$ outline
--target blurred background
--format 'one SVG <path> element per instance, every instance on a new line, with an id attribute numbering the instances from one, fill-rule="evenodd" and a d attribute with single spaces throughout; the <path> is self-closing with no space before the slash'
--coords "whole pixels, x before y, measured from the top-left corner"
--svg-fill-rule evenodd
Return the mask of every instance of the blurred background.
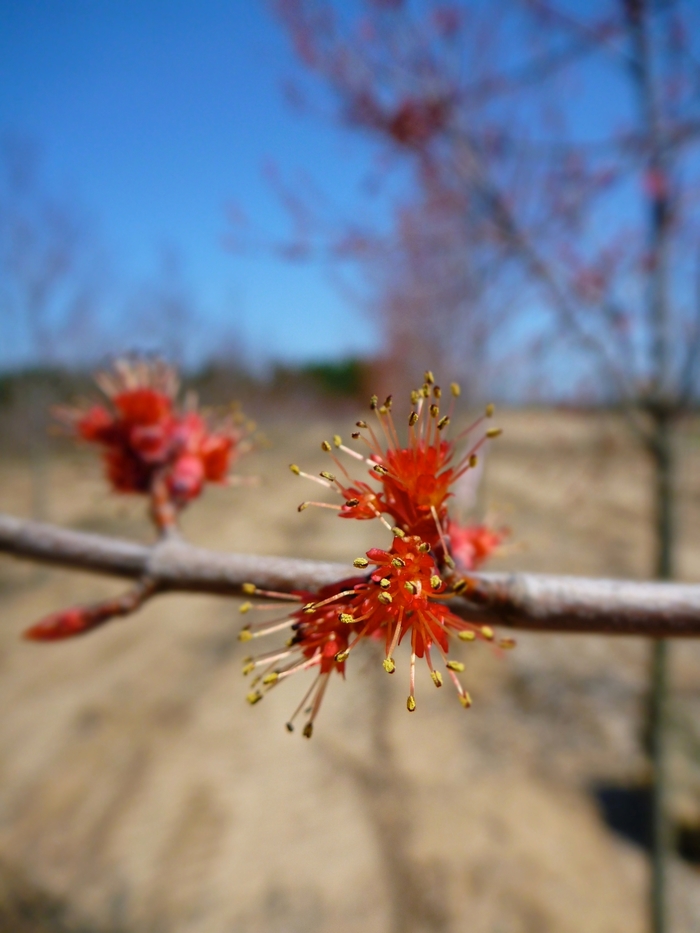
<path id="1" fill-rule="evenodd" d="M 394 392 L 400 413 L 425 369 L 462 384 L 462 417 L 495 400 L 505 434 L 491 449 L 478 490 L 463 489 L 453 505 L 461 518 L 509 526 L 509 541 L 490 566 L 562 574 L 699 581 L 700 431 L 697 414 L 700 343 L 700 10 L 688 0 L 311 0 L 0 3 L 0 509 L 15 515 L 146 541 L 152 539 L 144 501 L 110 493 L 95 455 L 52 431 L 51 406 L 96 394 L 90 373 L 123 352 L 156 353 L 175 363 L 206 405 L 239 401 L 266 437 L 240 466 L 259 486 L 210 489 L 183 517 L 188 539 L 211 548 L 347 561 L 388 538 L 381 527 L 295 507 L 307 494 L 285 465 L 322 470 L 321 439 L 349 432 L 373 393 Z M 472 711 L 420 682 L 417 715 L 406 717 L 403 684 L 385 676 L 371 650 L 329 691 L 312 743 L 283 730 L 304 685 L 287 683 L 251 710 L 244 702 L 237 604 L 208 597 L 168 596 L 84 639 L 43 646 L 20 641 L 21 630 L 50 611 L 121 591 L 110 581 L 3 561 L 0 565 L 0 929 L 21 933 L 301 933 L 330 930 L 404 933 L 599 933 L 700 930 L 700 648 L 691 642 L 651 646 L 638 639 L 521 635 L 515 651 L 499 658 L 484 645 L 464 651 Z M 668 833 L 656 851 L 658 891 L 648 906 L 661 748 L 666 765 Z"/>

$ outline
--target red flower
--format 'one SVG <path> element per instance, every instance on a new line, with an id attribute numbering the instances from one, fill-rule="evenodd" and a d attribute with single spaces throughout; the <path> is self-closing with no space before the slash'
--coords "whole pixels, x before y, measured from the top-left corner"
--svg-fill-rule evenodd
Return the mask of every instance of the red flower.
<path id="1" fill-rule="evenodd" d="M 119 492 L 148 494 L 152 497 L 157 523 L 162 526 L 170 523 L 173 512 L 200 494 L 205 482 L 224 482 L 234 460 L 246 447 L 243 430 L 230 421 L 213 431 L 199 411 L 180 411 L 175 404 L 178 386 L 176 373 L 161 361 L 121 360 L 115 363 L 112 371 L 98 376 L 97 380 L 108 400 L 107 405 L 94 405 L 86 411 L 64 411 L 63 415 L 72 425 L 77 436 L 103 447 L 107 476 L 114 490 Z"/>
<path id="2" fill-rule="evenodd" d="M 383 638 L 386 646 L 385 671 L 395 672 L 394 651 L 407 636 L 411 646 L 408 710 L 415 711 L 415 670 L 417 657 L 425 659 L 436 687 L 443 686 L 442 673 L 434 667 L 432 651 L 436 650 L 457 690 L 462 706 L 469 707 L 472 701 L 456 675 L 465 668 L 461 661 L 448 658 L 450 638 L 456 635 L 461 641 L 494 640 L 492 628 L 466 621 L 451 611 L 446 602 L 461 591 L 462 585 L 449 589 L 439 574 L 428 544 L 417 537 L 397 535 L 389 551 L 372 549 L 354 562 L 358 570 L 374 566 L 367 577 L 350 578 L 325 587 L 316 592 L 300 591 L 290 596 L 249 588 L 251 593 L 294 601 L 299 608 L 260 626 L 247 626 L 238 636 L 244 641 L 290 629 L 293 634 L 284 647 L 244 660 L 244 674 L 263 668 L 255 677 L 247 699 L 253 705 L 262 699 L 265 692 L 293 673 L 316 668 L 317 675 L 287 725 L 292 732 L 293 721 L 302 709 L 310 705 L 310 715 L 302 733 L 309 738 L 331 675 L 334 670 L 344 677 L 346 661 L 356 646 L 366 638 Z M 240 611 L 278 609 L 279 605 L 245 603 Z M 512 647 L 512 640 L 499 641 L 500 648 Z"/>
<path id="3" fill-rule="evenodd" d="M 376 565 L 369 578 L 376 585 L 367 589 L 358 616 L 354 615 L 355 622 L 363 621 L 373 629 L 381 629 L 385 636 L 386 649 L 385 670 L 390 673 L 395 671 L 394 651 L 406 636 L 410 635 L 411 650 L 409 695 L 407 705 L 409 711 L 415 710 L 415 666 L 417 658 L 425 658 L 433 680 L 439 688 L 442 684 L 442 675 L 433 665 L 432 650 L 436 648 L 465 708 L 471 705 L 471 700 L 455 674 L 465 668 L 461 662 L 448 659 L 450 636 L 454 634 L 467 642 L 477 639 L 492 640 L 494 635 L 490 627 L 471 623 L 454 614 L 444 602 L 455 595 L 455 590 L 449 590 L 440 575 L 428 544 L 415 536 L 396 536 L 390 550 L 372 549 L 367 552 L 367 564 Z"/>
<path id="4" fill-rule="evenodd" d="M 454 521 L 450 521 L 447 528 L 450 552 L 456 563 L 458 568 L 465 571 L 475 570 L 495 552 L 502 543 L 507 534 L 507 529 L 494 529 L 482 524 L 478 525 L 461 526 Z"/>
<path id="5" fill-rule="evenodd" d="M 315 592 L 295 594 L 304 605 L 268 624 L 244 629 L 240 638 L 247 640 L 288 628 L 294 633 L 285 647 L 245 661 L 244 672 L 249 673 L 261 665 L 268 665 L 255 679 L 247 700 L 256 704 L 271 687 L 294 672 L 316 667 L 318 674 L 287 726 L 310 703 L 310 715 L 303 732 L 309 737 L 332 671 L 345 674 L 345 663 L 357 644 L 367 638 L 384 640 L 386 653 L 383 665 L 388 673 L 396 671 L 395 652 L 404 639 L 410 642 L 410 681 L 407 707 L 410 712 L 416 709 L 415 688 L 416 659 L 424 657 L 435 686 L 442 687 L 443 675 L 434 665 L 434 653 L 441 659 L 464 707 L 469 707 L 472 701 L 456 675 L 465 669 L 461 661 L 448 657 L 453 636 L 463 641 L 494 640 L 493 629 L 463 619 L 449 608 L 448 601 L 466 590 L 468 583 L 453 576 L 446 584 L 439 568 L 455 566 L 451 550 L 464 570 L 476 567 L 500 542 L 502 534 L 481 526 L 463 528 L 448 519 L 447 506 L 453 484 L 468 470 L 476 466 L 476 453 L 489 437 L 500 435 L 500 429 L 488 429 L 461 454 L 446 436 L 459 386 L 452 385 L 452 402 L 446 415 L 440 412 L 441 392 L 428 372 L 423 387 L 411 396 L 413 408 L 408 419 L 408 441 L 402 446 L 391 412 L 391 396 L 380 407 L 375 396 L 370 402 L 379 424 L 378 432 L 361 420 L 352 438 L 363 441 L 369 449 L 366 456 L 344 445 L 339 435 L 321 445 L 332 456 L 340 475 L 324 471 L 316 478 L 291 465 L 291 470 L 341 494 L 345 502 L 338 507 L 324 502 L 302 502 L 300 510 L 312 505 L 338 510 L 340 518 L 379 519 L 395 534 L 389 550 L 374 548 L 353 563 L 359 569 L 367 569 L 368 577 L 344 580 Z M 333 449 L 366 463 L 375 485 L 352 477 Z M 494 412 L 490 405 L 484 416 L 457 437 L 464 438 Z M 502 639 L 499 647 L 512 647 L 512 639 Z M 244 604 L 242 611 L 267 607 Z M 250 590 L 272 597 L 282 595 L 260 591 Z"/>
<path id="6" fill-rule="evenodd" d="M 353 622 L 352 613 L 358 611 L 368 584 L 363 577 L 354 577 L 323 587 L 317 591 L 297 591 L 290 595 L 272 593 L 249 586 L 245 591 L 293 601 L 297 608 L 285 615 L 258 626 L 247 626 L 240 632 L 239 639 L 246 641 L 283 630 L 290 630 L 292 634 L 284 648 L 270 651 L 257 657 L 246 658 L 244 662 L 244 674 L 252 673 L 258 666 L 264 669 L 254 677 L 247 699 L 253 705 L 263 698 L 265 692 L 294 673 L 317 668 L 316 677 L 287 724 L 288 731 L 293 731 L 293 721 L 302 709 L 311 704 L 311 712 L 303 731 L 304 736 L 311 737 L 314 721 L 319 710 L 331 674 L 335 671 L 344 677 L 346 661 L 351 649 L 369 633 L 370 626 Z M 279 605 L 254 605 L 244 603 L 240 611 L 279 609 Z"/>
<path id="7" fill-rule="evenodd" d="M 391 396 L 380 407 L 375 396 L 370 402 L 378 421 L 379 431 L 363 421 L 357 422 L 358 431 L 351 436 L 368 447 L 367 457 L 344 445 L 339 435 L 334 437 L 333 446 L 325 440 L 321 447 L 331 454 L 340 474 L 323 472 L 317 478 L 301 472 L 295 464 L 291 466 L 292 471 L 338 491 L 346 502 L 337 508 L 324 503 L 302 503 L 300 510 L 312 504 L 338 509 L 341 518 L 367 519 L 388 516 L 393 524 L 406 534 L 419 537 L 428 543 L 441 564 L 451 562 L 445 530 L 447 519 L 447 504 L 453 484 L 477 463 L 477 452 L 488 439 L 502 433 L 496 428 L 487 429 L 477 441 L 458 454 L 455 442 L 446 437 L 459 387 L 455 383 L 451 385 L 452 401 L 445 415 L 440 409 L 441 391 L 428 371 L 423 387 L 411 395 L 413 408 L 409 416 L 407 444 L 401 444 L 393 417 Z M 333 453 L 333 447 L 369 465 L 369 476 L 379 484 L 378 488 L 352 478 L 343 463 Z M 494 413 L 490 405 L 484 416 L 458 435 L 456 441 L 464 439 Z"/>

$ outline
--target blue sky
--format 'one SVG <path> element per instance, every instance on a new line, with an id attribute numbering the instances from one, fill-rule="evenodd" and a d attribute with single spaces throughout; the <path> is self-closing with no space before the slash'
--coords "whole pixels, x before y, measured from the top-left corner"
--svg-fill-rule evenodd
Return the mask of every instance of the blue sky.
<path id="1" fill-rule="evenodd" d="M 334 357 L 376 348 L 377 336 L 370 323 L 335 289 L 319 265 L 292 265 L 269 255 L 233 255 L 221 246 L 227 227 L 225 203 L 234 201 L 272 238 L 288 229 L 286 216 L 261 169 L 270 157 L 284 169 L 307 168 L 341 201 L 357 188 L 361 164 L 366 164 L 364 143 L 293 111 L 284 100 L 280 83 L 296 69 L 286 37 L 262 0 L 140 0 L 4 0 L 0 5 L 0 132 L 23 133 L 37 139 L 43 150 L 43 176 L 54 191 L 74 193 L 91 217 L 111 268 L 107 311 L 117 318 L 129 293 L 157 275 L 162 249 L 175 248 L 182 258 L 182 277 L 198 308 L 197 322 L 187 337 L 191 359 L 223 341 L 240 342 L 253 360 Z M 20 361 L 27 349 L 19 340 L 5 348 L 4 364 Z"/>

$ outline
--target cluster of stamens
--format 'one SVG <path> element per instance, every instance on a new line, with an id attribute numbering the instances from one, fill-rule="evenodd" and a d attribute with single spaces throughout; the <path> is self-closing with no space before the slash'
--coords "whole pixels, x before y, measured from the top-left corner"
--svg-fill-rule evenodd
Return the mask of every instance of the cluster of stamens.
<path id="1" fill-rule="evenodd" d="M 337 510 L 340 518 L 378 519 L 388 528 L 419 536 L 435 550 L 439 561 L 451 566 L 446 527 L 447 503 L 452 485 L 478 463 L 478 452 L 488 440 L 501 434 L 500 428 L 487 428 L 458 458 L 455 454 L 455 444 L 472 436 L 494 413 L 493 405 L 487 406 L 484 414 L 449 442 L 446 437 L 460 389 L 457 383 L 451 383 L 449 407 L 445 414 L 441 409 L 442 391 L 428 371 L 422 388 L 411 393 L 412 408 L 408 420 L 408 444 L 401 446 L 392 410 L 392 396 L 388 396 L 382 405 L 374 395 L 369 404 L 378 422 L 378 430 L 364 420 L 357 421 L 352 437 L 366 448 L 364 453 L 348 447 L 337 434 L 331 442 L 324 440 L 320 446 L 333 460 L 336 472 L 323 471 L 317 476 L 304 472 L 295 464 L 290 465 L 291 471 L 338 493 L 344 500 L 341 505 L 314 501 L 301 502 L 300 511 L 312 506 Z M 367 466 L 370 478 L 379 483 L 379 489 L 364 480 L 354 479 L 339 456 L 341 452 Z"/>
<path id="2" fill-rule="evenodd" d="M 447 502 L 455 482 L 477 464 L 478 452 L 488 440 L 501 434 L 500 429 L 482 427 L 493 414 L 493 406 L 488 406 L 483 415 L 451 441 L 446 438 L 460 386 L 452 383 L 448 411 L 441 411 L 442 392 L 428 371 L 423 386 L 411 394 L 407 444 L 402 446 L 392 412 L 391 395 L 380 405 L 376 395 L 369 402 L 379 427 L 358 420 L 352 438 L 364 446 L 364 453 L 347 446 L 338 435 L 320 445 L 332 459 L 336 469 L 313 476 L 292 463 L 291 471 L 341 495 L 341 505 L 318 501 L 302 501 L 299 512 L 310 506 L 334 509 L 341 518 L 377 519 L 393 533 L 390 549 L 372 548 L 353 565 L 367 574 L 325 587 L 316 593 L 275 594 L 250 588 L 259 595 L 294 601 L 293 611 L 262 626 L 247 626 L 239 636 L 245 641 L 288 628 L 292 632 L 284 649 L 244 661 L 244 674 L 256 672 L 247 701 L 257 703 L 269 689 L 294 672 L 315 668 L 317 676 L 287 725 L 290 730 L 302 708 L 309 714 L 302 734 L 309 736 L 333 669 L 344 676 L 346 660 L 359 643 L 369 638 L 385 641 L 384 669 L 392 675 L 396 669 L 394 653 L 404 639 L 410 642 L 408 711 L 416 710 L 415 687 L 416 659 L 424 657 L 436 688 L 443 685 L 443 674 L 433 664 L 438 656 L 464 707 L 470 707 L 471 699 L 458 677 L 465 664 L 448 656 L 451 635 L 465 642 L 495 640 L 491 627 L 466 621 L 450 609 L 449 601 L 463 593 L 468 584 L 457 576 L 450 548 Z M 369 480 L 353 478 L 339 454 L 347 456 L 367 467 Z M 457 456 L 455 444 L 473 437 L 478 428 L 482 431 Z M 269 608 L 245 603 L 240 611 Z M 513 646 L 511 638 L 497 642 L 502 649 Z"/>

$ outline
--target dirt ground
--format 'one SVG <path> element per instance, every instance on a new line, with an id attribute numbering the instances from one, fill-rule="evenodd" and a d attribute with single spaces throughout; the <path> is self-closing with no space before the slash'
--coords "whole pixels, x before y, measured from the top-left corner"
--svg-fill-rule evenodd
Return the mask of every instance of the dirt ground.
<path id="1" fill-rule="evenodd" d="M 459 933 L 644 933 L 647 863 L 643 848 L 611 829 L 603 816 L 640 823 L 634 805 L 647 773 L 643 736 L 648 646 L 640 640 L 574 636 L 519 635 L 517 650 L 498 657 L 488 646 L 463 646 L 464 678 L 475 702 L 466 712 L 448 690 L 436 691 L 422 671 L 415 715 L 406 714 L 407 656 L 399 652 L 397 675 L 388 678 L 371 647 L 351 665 L 348 680 L 331 685 L 312 741 L 283 729 L 305 686 L 300 677 L 280 686 L 253 709 L 246 704 L 237 605 L 215 597 L 161 597 L 134 616 L 80 639 L 52 645 L 29 644 L 18 637 L 23 627 L 54 609 L 120 591 L 123 583 L 33 567 L 2 557 L 0 564 L 0 930 L 118 933 Z M 504 436 L 492 448 L 476 507 L 512 528 L 512 544 L 491 566 L 600 576 L 645 577 L 651 565 L 649 474 L 645 462 L 615 418 L 582 414 L 514 411 L 503 415 Z M 270 444 L 250 457 L 241 471 L 261 476 L 258 488 L 212 489 L 184 518 L 189 539 L 212 548 L 349 561 L 388 536 L 377 523 L 341 522 L 328 510 L 295 510 L 311 491 L 285 468 L 290 461 L 323 470 L 320 439 L 351 426 L 351 414 L 329 421 L 280 419 L 265 425 Z M 54 457 L 48 466 L 50 519 L 64 525 L 147 540 L 143 503 L 109 495 L 90 451 Z M 672 776 L 674 817 L 688 851 L 700 831 L 700 644 L 685 641 L 673 645 Z M 680 577 L 700 580 L 700 431 L 687 426 L 681 437 Z M 692 863 L 677 857 L 672 868 L 673 932 L 700 931 L 700 875 Z M 22 516 L 30 512 L 31 476 L 26 462 L 0 460 L 0 509 Z"/>

